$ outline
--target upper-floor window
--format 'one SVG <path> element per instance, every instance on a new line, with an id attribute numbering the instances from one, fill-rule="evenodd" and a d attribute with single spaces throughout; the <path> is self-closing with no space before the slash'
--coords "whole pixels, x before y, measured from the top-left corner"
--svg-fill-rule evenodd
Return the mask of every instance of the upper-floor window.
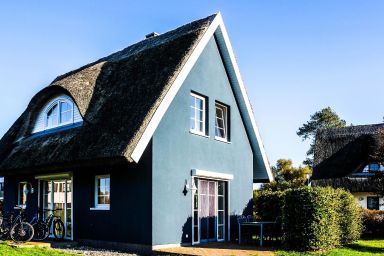
<path id="1" fill-rule="evenodd" d="M 229 129 L 228 122 L 228 107 L 222 104 L 216 102 L 215 107 L 215 138 L 219 140 L 229 141 L 228 140 L 228 127 Z"/>
<path id="2" fill-rule="evenodd" d="M 45 128 L 47 129 L 68 124 L 73 123 L 73 104 L 74 103 L 63 100 L 56 100 L 50 107 L 46 112 L 46 119 Z"/>
<path id="3" fill-rule="evenodd" d="M 205 135 L 206 133 L 206 98 L 202 96 L 198 95 L 194 93 L 191 93 L 190 98 L 190 131 L 201 135 Z"/>
<path id="4" fill-rule="evenodd" d="M 363 168 L 362 172 L 365 173 L 373 172 L 384 171 L 384 166 L 383 164 L 375 163 L 371 163 L 367 165 Z"/>
<path id="5" fill-rule="evenodd" d="M 38 116 L 32 133 L 38 132 L 74 123 L 81 122 L 82 120 L 81 116 L 78 109 L 71 98 L 65 95 L 61 95 L 52 99 L 48 102 L 44 106 Z"/>

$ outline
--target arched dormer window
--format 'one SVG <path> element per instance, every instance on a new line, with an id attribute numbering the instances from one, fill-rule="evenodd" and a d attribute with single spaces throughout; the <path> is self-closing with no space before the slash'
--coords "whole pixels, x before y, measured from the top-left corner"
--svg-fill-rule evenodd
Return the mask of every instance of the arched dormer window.
<path id="1" fill-rule="evenodd" d="M 71 98 L 65 95 L 61 95 L 52 99 L 48 102 L 44 106 L 39 114 L 34 127 L 32 133 L 34 133 L 59 127 L 81 122 L 82 120 L 78 109 Z"/>
<path id="2" fill-rule="evenodd" d="M 45 126 L 46 129 L 54 128 L 55 127 L 69 124 L 73 123 L 73 103 L 63 99 L 57 99 L 59 100 L 53 102 L 46 111 Z"/>

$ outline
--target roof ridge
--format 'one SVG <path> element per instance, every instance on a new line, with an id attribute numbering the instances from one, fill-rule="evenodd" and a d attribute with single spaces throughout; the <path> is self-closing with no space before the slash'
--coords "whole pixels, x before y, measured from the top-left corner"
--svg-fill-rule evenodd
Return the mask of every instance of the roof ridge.
<path id="1" fill-rule="evenodd" d="M 66 77 L 97 64 L 106 61 L 115 61 L 130 57 L 143 51 L 148 50 L 161 45 L 178 38 L 183 35 L 177 34 L 177 32 L 182 30 L 189 26 L 205 21 L 206 22 L 198 27 L 202 28 L 206 28 L 214 19 L 219 13 L 216 13 L 201 19 L 195 20 L 185 24 L 173 29 L 167 31 L 157 36 L 149 38 L 145 38 L 135 43 L 131 44 L 120 50 L 114 52 L 106 56 L 100 58 L 87 64 L 58 76 L 51 82 L 51 85 L 60 80 Z M 168 38 L 166 37 L 172 34 L 173 32 L 175 35 Z M 160 41 L 163 37 L 167 40 Z M 124 53 L 132 49 L 132 52 Z M 182 34 L 184 34 L 193 29 L 191 29 L 186 32 Z M 153 44 L 147 44 L 151 42 Z"/>

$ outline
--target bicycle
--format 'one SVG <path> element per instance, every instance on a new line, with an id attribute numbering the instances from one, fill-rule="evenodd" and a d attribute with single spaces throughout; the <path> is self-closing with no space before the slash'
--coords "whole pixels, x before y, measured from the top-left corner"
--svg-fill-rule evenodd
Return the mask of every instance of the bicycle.
<path id="1" fill-rule="evenodd" d="M 51 214 L 43 220 L 38 217 L 40 215 L 35 216 L 32 220 L 31 222 L 35 232 L 34 240 L 44 240 L 50 235 L 51 227 L 52 229 L 52 233 L 56 239 L 60 240 L 64 239 L 65 233 L 65 229 L 63 221 L 62 221 L 60 216 L 58 216 L 54 215 L 55 211 L 61 210 L 63 209 L 45 209 L 42 211 L 46 212 L 51 211 Z"/>
<path id="2" fill-rule="evenodd" d="M 19 214 L 15 217 L 11 213 L 9 218 L 7 218 L 1 217 L 0 232 L 1 239 L 6 239 L 9 237 L 15 242 L 27 242 L 31 240 L 33 238 L 34 234 L 34 230 L 32 226 L 27 221 L 26 223 L 26 218 L 24 210 L 24 207 L 17 206 L 13 208 L 16 210 L 20 210 Z"/>

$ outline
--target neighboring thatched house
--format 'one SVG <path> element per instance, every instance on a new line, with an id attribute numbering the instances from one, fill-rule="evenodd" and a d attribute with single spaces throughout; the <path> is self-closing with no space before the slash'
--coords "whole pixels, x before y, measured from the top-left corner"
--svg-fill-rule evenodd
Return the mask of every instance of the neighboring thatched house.
<path id="1" fill-rule="evenodd" d="M 49 85 L 34 96 L 26 109 L 0 141 L 0 174 L 5 176 L 5 208 L 10 209 L 17 204 L 26 205 L 29 214 L 35 214 L 38 208 L 60 208 L 66 227 L 66 238 L 85 242 L 100 241 L 142 246 L 152 248 L 234 239 L 236 235 L 235 215 L 243 214 L 252 196 L 252 184 L 273 179 L 250 104 L 221 15 L 217 14 L 188 24 L 163 34 L 150 33 L 146 39 L 109 56 L 58 77 Z"/>
<path id="2" fill-rule="evenodd" d="M 344 188 L 352 192 L 362 207 L 372 209 L 384 209 L 384 200 L 378 196 L 377 192 L 382 190 L 382 180 L 377 179 L 384 171 L 384 124 L 376 124 L 372 125 L 367 125 L 351 126 L 343 128 L 338 128 L 326 129 L 319 131 L 316 137 L 315 150 L 313 180 L 312 184 L 315 186 L 331 186 Z"/>

